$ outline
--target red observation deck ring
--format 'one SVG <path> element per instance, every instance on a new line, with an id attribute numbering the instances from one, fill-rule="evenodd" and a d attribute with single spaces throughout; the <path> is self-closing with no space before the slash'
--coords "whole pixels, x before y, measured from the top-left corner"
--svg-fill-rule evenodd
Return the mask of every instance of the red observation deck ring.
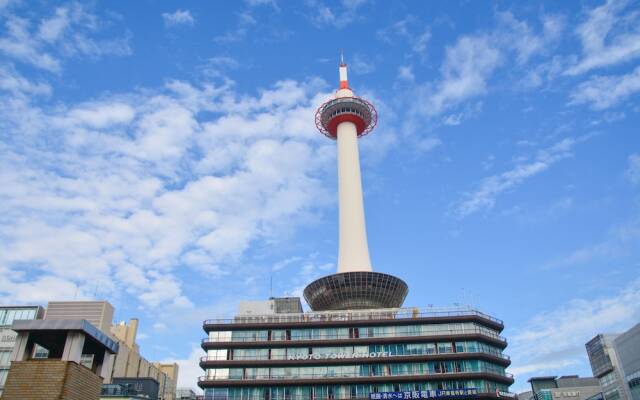
<path id="1" fill-rule="evenodd" d="M 364 136 L 373 130 L 377 124 L 377 112 L 374 106 L 369 102 L 363 99 L 356 97 L 343 97 L 330 100 L 321 105 L 317 111 L 315 117 L 315 122 L 318 130 L 326 136 L 332 139 L 336 139 L 337 135 L 337 127 L 340 122 L 353 122 L 356 126 L 358 137 Z"/>

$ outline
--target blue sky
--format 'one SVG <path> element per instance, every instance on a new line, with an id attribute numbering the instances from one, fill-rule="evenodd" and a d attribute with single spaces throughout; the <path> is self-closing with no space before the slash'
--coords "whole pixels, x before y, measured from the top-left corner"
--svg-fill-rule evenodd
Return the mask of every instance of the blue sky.
<path id="1" fill-rule="evenodd" d="M 640 321 L 640 138 L 640 8 L 635 1 L 514 2 L 446 1 L 385 2 L 360 0 L 348 2 L 253 0 L 242 2 L 33 2 L 0 0 L 0 297 L 5 304 L 39 303 L 64 299 L 108 299 L 115 305 L 117 320 L 140 317 L 140 345 L 147 359 L 180 361 L 182 386 L 195 386 L 202 319 L 234 313 L 240 300 L 268 298 L 273 277 L 273 295 L 297 295 L 310 280 L 334 271 L 337 252 L 337 195 L 335 144 L 315 131 L 313 112 L 336 88 L 338 54 L 343 48 L 355 91 L 375 103 L 381 119 L 376 132 L 360 140 L 369 242 L 374 269 L 399 275 L 411 284 L 406 306 L 471 304 L 504 320 L 516 382 L 511 391 L 524 390 L 529 375 L 590 373 L 583 344 L 597 332 L 623 330 Z"/>

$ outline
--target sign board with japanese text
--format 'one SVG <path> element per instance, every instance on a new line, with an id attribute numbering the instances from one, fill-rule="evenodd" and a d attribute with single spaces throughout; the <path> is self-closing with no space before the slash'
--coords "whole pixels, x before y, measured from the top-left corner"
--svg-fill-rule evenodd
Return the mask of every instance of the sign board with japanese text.
<path id="1" fill-rule="evenodd" d="M 394 400 L 429 399 L 433 399 L 449 397 L 461 397 L 474 396 L 478 394 L 478 390 L 475 388 L 464 388 L 460 389 L 443 389 L 414 391 L 394 392 L 387 392 L 369 393 L 369 400 Z"/>

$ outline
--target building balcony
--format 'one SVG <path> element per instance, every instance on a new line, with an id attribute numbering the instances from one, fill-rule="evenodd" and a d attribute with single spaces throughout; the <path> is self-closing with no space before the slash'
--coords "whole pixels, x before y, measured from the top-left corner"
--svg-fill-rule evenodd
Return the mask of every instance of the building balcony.
<path id="1" fill-rule="evenodd" d="M 347 326 L 400 325 L 426 323 L 467 322 L 476 322 L 501 332 L 504 327 L 503 321 L 471 308 L 458 307 L 456 308 L 430 308 L 426 309 L 410 308 L 315 312 L 288 314 L 278 314 L 247 316 L 237 316 L 233 318 L 222 318 L 206 320 L 203 324 L 203 328 L 206 332 L 243 329 L 274 329 L 307 327 L 336 327 Z"/>
<path id="2" fill-rule="evenodd" d="M 242 356 L 229 360 L 221 356 L 205 356 L 200 358 L 200 367 L 204 369 L 211 368 L 254 367 L 302 366 L 317 365 L 341 365 L 371 363 L 396 363 L 451 360 L 478 359 L 494 363 L 501 366 L 505 367 L 509 366 L 511 362 L 509 356 L 500 353 L 490 352 L 461 352 L 457 353 L 423 354 L 412 354 L 379 356 L 373 357 L 369 356 L 365 357 L 339 357 L 335 355 L 319 358 L 302 359 L 286 356 L 276 356 L 276 358 L 266 359 L 253 356 Z"/>
<path id="3" fill-rule="evenodd" d="M 387 375 L 363 376 L 352 373 L 344 373 L 301 374 L 294 376 L 275 376 L 269 375 L 233 376 L 203 376 L 198 378 L 198 385 L 202 388 L 245 386 L 292 386 L 321 384 L 325 385 L 334 384 L 385 383 L 417 382 L 447 380 L 459 380 L 482 379 L 503 384 L 510 385 L 514 382 L 513 375 L 506 373 L 504 374 L 488 370 L 486 371 L 479 371 L 436 373 L 427 372 L 398 375 Z"/>
<path id="4" fill-rule="evenodd" d="M 202 349 L 207 350 L 212 349 L 247 348 L 264 348 L 316 346 L 320 343 L 324 346 L 357 345 L 380 344 L 416 343 L 434 341 L 448 341 L 476 340 L 491 344 L 503 349 L 508 345 L 505 338 L 488 329 L 480 328 L 473 329 L 449 330 L 409 336 L 379 335 L 372 337 L 350 337 L 346 335 L 321 335 L 311 338 L 298 338 L 294 337 L 289 340 L 262 340 L 252 337 L 244 337 L 232 338 L 227 341 L 206 338 L 202 340 Z"/>

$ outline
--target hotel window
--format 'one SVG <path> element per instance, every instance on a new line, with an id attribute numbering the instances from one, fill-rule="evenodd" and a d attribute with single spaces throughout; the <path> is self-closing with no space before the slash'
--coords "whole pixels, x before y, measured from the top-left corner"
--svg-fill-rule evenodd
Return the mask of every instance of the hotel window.
<path id="1" fill-rule="evenodd" d="M 452 343 L 447 342 L 445 343 L 438 343 L 438 352 L 439 354 L 443 354 L 452 353 L 453 351 L 453 347 Z"/>
<path id="2" fill-rule="evenodd" d="M 461 362 L 455 361 L 454 363 L 453 361 L 454 367 L 454 371 L 457 372 L 462 372 Z"/>

